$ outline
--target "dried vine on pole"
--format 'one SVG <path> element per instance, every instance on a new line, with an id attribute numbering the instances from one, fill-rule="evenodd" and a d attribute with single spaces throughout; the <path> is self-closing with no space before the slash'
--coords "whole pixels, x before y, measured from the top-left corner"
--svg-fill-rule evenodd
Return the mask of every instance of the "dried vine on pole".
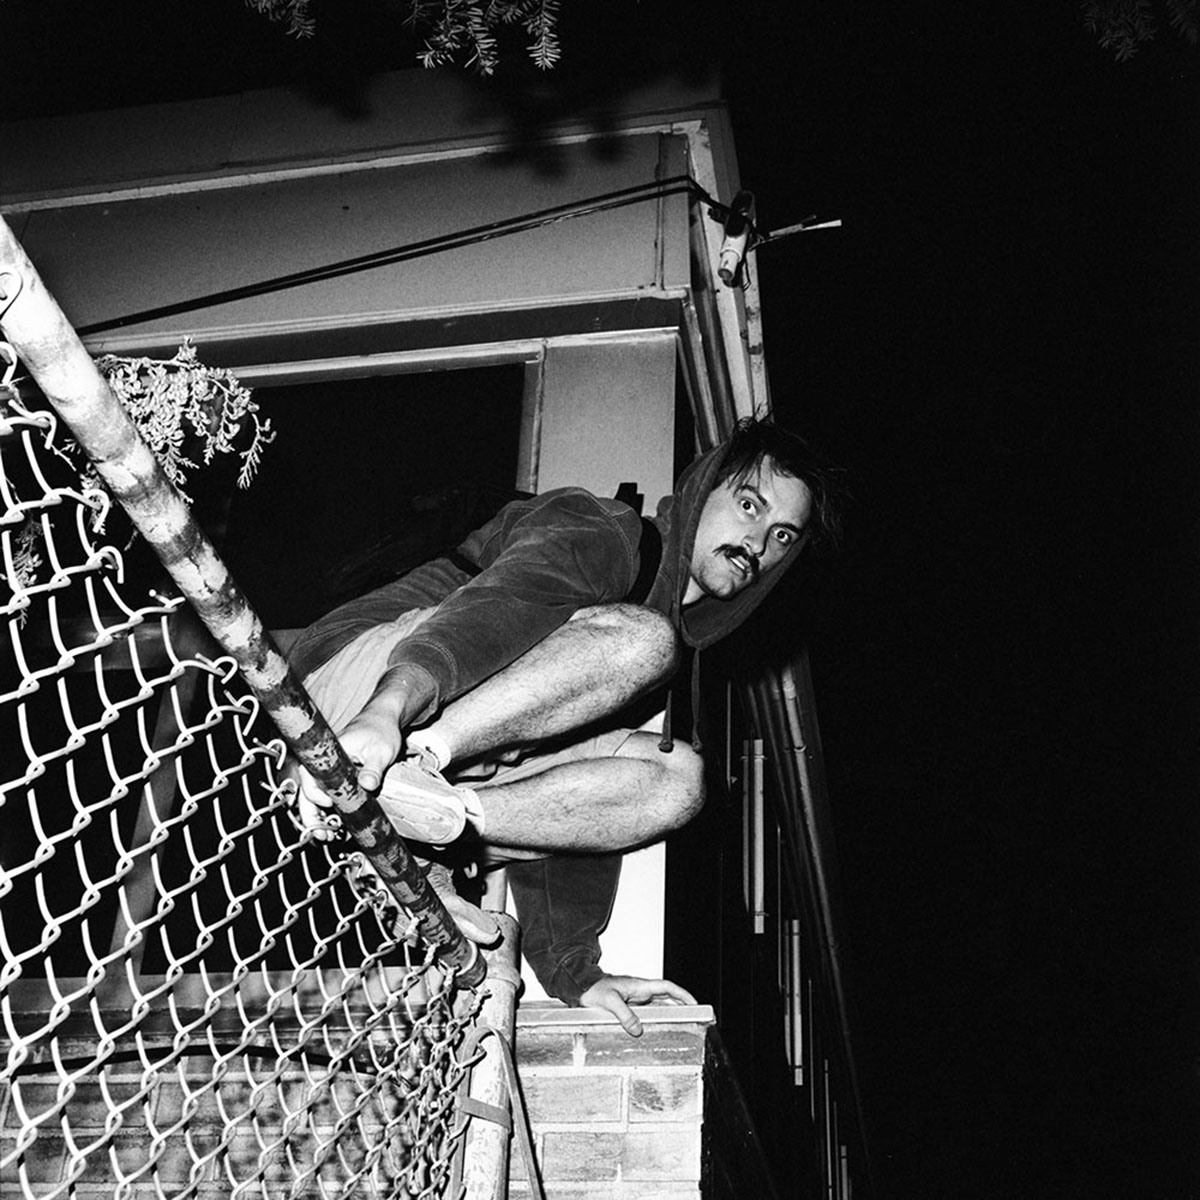
<path id="1" fill-rule="evenodd" d="M 219 454 L 233 455 L 241 460 L 236 483 L 243 489 L 250 485 L 261 461 L 263 450 L 276 436 L 268 419 L 262 418 L 249 390 L 227 369 L 209 367 L 199 361 L 195 347 L 186 338 L 175 355 L 168 360 L 104 355 L 96 360 L 97 367 L 141 433 L 166 474 L 187 501 L 192 502 L 185 489 L 190 471 L 211 465 Z M 14 577 L 21 586 L 31 586 L 44 563 L 38 547 L 43 533 L 37 522 L 30 518 L 16 532 L 13 544 Z M 78 471 L 83 491 L 99 499 L 105 488 L 100 476 L 75 442 L 67 442 L 62 456 Z M 100 529 L 109 510 L 107 504 L 96 504 L 92 526 Z M 15 382 L 7 386 L 11 398 L 19 401 L 19 388 Z M 0 417 L 6 411 L 0 395 Z"/>
<path id="2" fill-rule="evenodd" d="M 258 405 L 251 399 L 251 394 L 229 370 L 209 367 L 199 361 L 195 347 L 186 338 L 175 356 L 167 360 L 103 355 L 96 364 L 158 459 L 168 477 L 188 500 L 185 489 L 187 470 L 209 465 L 218 454 L 233 454 L 241 459 L 237 486 L 248 488 L 258 468 L 263 450 L 275 437 L 268 420 L 260 417 Z M 199 464 L 186 453 L 190 437 L 198 439 Z M 238 446 L 248 432 L 249 445 Z"/>

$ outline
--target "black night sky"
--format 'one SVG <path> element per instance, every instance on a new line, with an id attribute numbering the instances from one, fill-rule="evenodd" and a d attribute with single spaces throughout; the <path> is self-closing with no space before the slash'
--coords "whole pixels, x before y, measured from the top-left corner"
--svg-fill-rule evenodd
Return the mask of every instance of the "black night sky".
<path id="1" fill-rule="evenodd" d="M 601 5 L 565 0 L 563 67 L 535 88 L 518 67 L 497 86 L 523 116 L 602 109 L 628 79 L 723 64 L 744 185 L 757 193 L 759 222 L 774 230 L 814 214 L 846 224 L 762 247 L 753 264 L 763 290 L 768 361 L 777 413 L 823 444 L 848 470 L 855 498 L 845 552 L 820 583 L 811 648 L 841 856 L 863 1079 L 881 1192 L 892 1200 L 1190 1199 L 1200 1192 L 1197 875 L 1200 847 L 1196 772 L 1200 267 L 1196 50 L 1167 28 L 1130 63 L 1118 64 L 1085 33 L 1075 0 L 1008 4 L 642 0 Z M 370 70 L 408 65 L 382 1 L 318 5 L 321 36 L 295 43 L 234 0 L 128 0 L 93 6 L 48 0 L 2 0 L 0 36 L 8 66 L 0 112 L 13 117 L 304 81 L 329 103 L 360 103 Z"/>
<path id="2" fill-rule="evenodd" d="M 896 1197 L 1182 1197 L 1196 1195 L 1197 834 L 1195 733 L 1197 533 L 1197 51 L 1167 39 L 1121 66 L 1088 43 L 1075 4 L 972 6 L 813 5 L 784 28 L 764 12 L 752 54 L 743 49 L 729 88 L 745 185 L 756 189 L 767 224 L 785 225 L 812 212 L 845 218 L 846 226 L 759 252 L 774 397 L 851 470 L 857 500 L 848 547 L 825 592 L 813 656 L 840 846 L 880 1179 Z"/>

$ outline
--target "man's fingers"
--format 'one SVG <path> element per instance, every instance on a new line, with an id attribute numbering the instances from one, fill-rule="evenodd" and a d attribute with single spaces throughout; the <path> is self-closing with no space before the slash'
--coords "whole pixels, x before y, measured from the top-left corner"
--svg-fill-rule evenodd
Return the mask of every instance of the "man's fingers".
<path id="1" fill-rule="evenodd" d="M 294 806 L 293 818 L 302 831 L 310 832 L 314 839 L 326 842 L 334 840 L 338 836 L 341 826 L 340 818 L 332 810 L 331 800 L 318 788 L 311 774 L 297 764 L 294 778 L 287 780 L 284 786 L 289 790 L 289 798 Z"/>
<path id="2" fill-rule="evenodd" d="M 641 1036 L 643 1030 L 641 1022 L 620 994 L 614 989 L 606 989 L 594 999 L 596 1004 L 614 1015 L 627 1034 L 636 1037 Z"/>
<path id="3" fill-rule="evenodd" d="M 384 774 L 394 761 L 402 743 L 398 730 L 393 737 L 382 738 L 376 729 L 370 726 L 357 728 L 353 722 L 339 736 L 342 748 L 357 768 L 357 785 L 368 793 L 375 793 L 381 788 Z M 304 767 L 297 764 L 296 773 L 300 794 L 313 808 L 332 808 L 332 802 L 313 777 Z"/>
<path id="4" fill-rule="evenodd" d="M 635 1005 L 696 1005 L 697 1001 L 690 992 L 669 980 L 650 980 L 638 977 L 622 976 L 604 976 L 585 991 L 580 998 L 581 1005 L 603 1009 L 614 1015 L 627 1033 L 636 1037 L 642 1034 L 642 1024 L 630 1006 Z"/>
<path id="5" fill-rule="evenodd" d="M 698 1004 L 696 998 L 684 988 L 668 980 L 658 980 L 656 984 L 655 994 L 650 1003 L 667 1003 L 694 1006 Z"/>
<path id="6" fill-rule="evenodd" d="M 320 806 L 301 796 L 298 800 L 297 807 L 299 820 L 302 828 L 311 832 L 313 837 L 317 840 L 326 842 L 335 840 L 341 827 L 340 818 L 328 808 Z"/>
<path id="7" fill-rule="evenodd" d="M 377 791 L 381 785 L 384 774 L 398 758 L 403 748 L 403 739 L 399 729 L 391 727 L 364 713 L 353 720 L 338 736 L 346 753 L 359 768 L 358 777 L 359 785 L 368 792 Z"/>
<path id="8" fill-rule="evenodd" d="M 311 774 L 302 765 L 297 765 L 296 772 L 301 809 L 306 804 L 313 808 L 331 808 L 333 803 L 321 789 Z"/>
<path id="9" fill-rule="evenodd" d="M 669 980 L 624 976 L 607 977 L 605 982 L 619 992 L 628 1003 L 640 1005 L 667 1004 L 694 1005 L 698 1003 L 693 995 L 685 989 Z"/>

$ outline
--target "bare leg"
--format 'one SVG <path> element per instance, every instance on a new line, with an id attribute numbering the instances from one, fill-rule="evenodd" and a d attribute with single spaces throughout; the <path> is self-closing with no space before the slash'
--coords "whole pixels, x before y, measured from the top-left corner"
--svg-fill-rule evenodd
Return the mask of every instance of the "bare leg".
<path id="1" fill-rule="evenodd" d="M 565 624 L 511 664 L 447 706 L 431 724 L 415 732 L 411 744 L 433 749 L 442 768 L 474 759 L 493 758 L 507 748 L 524 748 L 577 729 L 618 711 L 667 680 L 677 666 L 677 638 L 665 616 L 641 606 L 618 604 L 581 609 Z M 365 790 L 374 791 L 403 750 L 409 710 L 421 711 L 420 688 L 402 667 L 386 669 L 363 709 L 337 732 L 347 754 L 360 765 L 359 780 Z M 312 804 L 322 804 L 311 781 L 301 789 Z"/>
<path id="2" fill-rule="evenodd" d="M 640 606 L 622 604 L 581 609 L 564 625 L 509 666 L 454 702 L 428 727 L 450 751 L 453 762 L 487 755 L 508 746 L 525 746 L 575 730 L 615 712 L 669 679 L 677 664 L 678 652 L 675 633 L 662 615 Z"/>
<path id="3" fill-rule="evenodd" d="M 518 852 L 513 857 L 525 857 L 520 850 L 598 852 L 628 849 L 654 841 L 689 821 L 704 803 L 703 770 L 700 757 L 688 746 L 678 744 L 670 754 L 659 750 L 657 735 L 635 732 L 613 757 L 560 764 L 533 776 L 479 789 L 477 794 L 485 815 L 485 842 L 496 849 L 496 859 L 503 859 L 507 848 Z"/>

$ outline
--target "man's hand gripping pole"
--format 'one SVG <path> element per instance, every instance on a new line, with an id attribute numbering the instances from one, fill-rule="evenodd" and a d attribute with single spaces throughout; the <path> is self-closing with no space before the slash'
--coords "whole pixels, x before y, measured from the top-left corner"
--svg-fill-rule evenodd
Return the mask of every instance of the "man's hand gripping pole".
<path id="1" fill-rule="evenodd" d="M 367 793 L 357 784 L 357 770 L 323 718 L 314 710 L 315 721 L 307 735 L 287 740 L 292 753 L 332 802 L 343 826 L 394 899 L 417 920 L 423 940 L 437 948 L 441 963 L 457 970 L 457 980 L 466 986 L 477 987 L 486 976 L 486 962 L 474 943 L 465 938 L 374 796 Z"/>

